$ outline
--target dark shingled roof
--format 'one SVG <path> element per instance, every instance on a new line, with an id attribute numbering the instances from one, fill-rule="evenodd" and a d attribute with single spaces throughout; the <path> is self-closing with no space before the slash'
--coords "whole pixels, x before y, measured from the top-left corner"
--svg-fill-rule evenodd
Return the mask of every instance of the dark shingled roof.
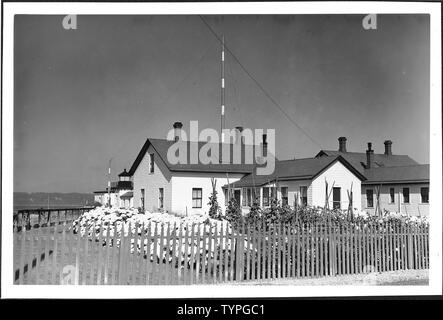
<path id="1" fill-rule="evenodd" d="M 374 152 L 374 164 L 376 168 L 381 167 L 393 167 L 414 165 L 418 165 L 418 163 L 407 155 L 395 155 L 375 154 Z M 358 170 L 363 173 L 365 170 L 365 165 L 367 160 L 366 153 L 358 152 L 343 152 L 331 150 L 321 150 L 315 157 L 328 156 L 342 156 Z"/>
<path id="2" fill-rule="evenodd" d="M 365 170 L 364 174 L 367 179 L 364 183 L 365 184 L 396 183 L 428 183 L 430 175 L 429 170 L 429 164 L 422 165 L 401 166 L 395 167 L 386 167 L 374 168 Z"/>
<path id="3" fill-rule="evenodd" d="M 258 164 L 258 162 L 254 161 L 250 164 L 245 163 L 244 156 L 244 152 L 242 152 L 243 155 L 240 163 L 234 163 L 233 155 L 234 153 L 234 144 L 218 144 L 219 152 L 219 161 L 220 161 L 223 148 L 230 148 L 230 159 L 225 163 L 202 164 L 198 158 L 199 163 L 191 164 L 190 157 L 190 152 L 191 148 L 198 148 L 199 151 L 203 146 L 207 144 L 206 142 L 196 142 L 182 141 L 186 146 L 188 151 L 187 154 L 187 164 L 170 164 L 167 158 L 168 149 L 176 142 L 167 140 L 148 138 L 140 151 L 129 172 L 132 177 L 151 144 L 152 146 L 170 171 L 181 171 L 204 172 L 218 172 L 241 173 L 251 173 Z M 260 146 L 247 146 L 255 153 L 255 148 Z M 215 144 L 208 144 L 213 146 Z"/>
<path id="4" fill-rule="evenodd" d="M 298 180 L 313 179 L 327 168 L 336 162 L 339 161 L 353 173 L 362 180 L 366 178 L 348 162 L 343 157 L 339 156 L 332 157 L 324 156 L 323 157 L 276 161 L 274 174 L 270 175 L 258 175 L 255 173 L 248 175 L 236 182 L 229 185 L 239 187 L 246 187 L 261 186 L 277 179 L 281 181 L 288 180 Z"/>

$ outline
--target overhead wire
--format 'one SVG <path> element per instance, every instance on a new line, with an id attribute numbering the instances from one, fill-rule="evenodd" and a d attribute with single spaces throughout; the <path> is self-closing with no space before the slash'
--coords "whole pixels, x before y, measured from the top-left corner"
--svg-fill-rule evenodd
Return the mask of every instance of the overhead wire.
<path id="1" fill-rule="evenodd" d="M 287 119 L 307 137 L 316 145 L 322 149 L 321 144 L 318 142 L 305 130 L 294 120 L 290 116 L 270 94 L 264 87 L 248 70 L 242 63 L 237 56 L 233 53 L 229 47 L 225 43 L 225 50 L 231 54 L 231 55 L 241 68 L 246 74 L 256 85 L 263 93 L 272 103 L 276 107 L 280 110 Z M 222 44 L 222 41 L 215 31 L 203 17 L 203 16 L 199 15 L 200 19 L 218 41 Z"/>

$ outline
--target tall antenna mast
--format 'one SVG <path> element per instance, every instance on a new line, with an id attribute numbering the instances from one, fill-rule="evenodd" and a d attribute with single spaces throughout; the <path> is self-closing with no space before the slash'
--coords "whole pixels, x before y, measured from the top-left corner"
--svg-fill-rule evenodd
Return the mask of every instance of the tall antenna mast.
<path id="1" fill-rule="evenodd" d="M 222 144 L 223 142 L 224 144 L 225 140 L 223 129 L 225 128 L 225 70 L 224 66 L 225 58 L 225 50 L 224 39 L 224 35 L 222 35 L 222 42 L 221 63 L 221 130 Z"/>

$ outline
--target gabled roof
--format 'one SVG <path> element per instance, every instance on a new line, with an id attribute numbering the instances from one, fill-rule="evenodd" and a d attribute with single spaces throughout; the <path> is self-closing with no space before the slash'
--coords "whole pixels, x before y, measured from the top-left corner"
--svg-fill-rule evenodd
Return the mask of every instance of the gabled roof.
<path id="1" fill-rule="evenodd" d="M 376 168 L 383 167 L 393 167 L 414 165 L 418 165 L 418 163 L 407 155 L 392 155 L 378 154 L 374 154 L 374 164 Z M 362 173 L 365 171 L 365 165 L 367 160 L 366 153 L 358 152 L 342 152 L 334 150 L 321 150 L 315 157 L 328 156 L 341 156 L 344 158 Z"/>
<path id="2" fill-rule="evenodd" d="M 365 177 L 341 156 L 324 156 L 322 157 L 277 161 L 275 165 L 275 172 L 271 175 L 258 175 L 254 173 L 248 175 L 236 182 L 229 185 L 239 187 L 249 187 L 260 186 L 276 180 L 282 181 L 287 180 L 311 180 L 320 174 L 330 166 L 337 162 L 341 163 L 349 170 L 361 180 L 365 180 Z"/>
<path id="3" fill-rule="evenodd" d="M 401 166 L 395 167 L 386 167 L 374 168 L 365 170 L 364 174 L 367 179 L 363 184 L 377 184 L 410 183 L 429 183 L 429 179 L 430 175 L 429 170 L 429 164 L 422 165 Z"/>
<path id="4" fill-rule="evenodd" d="M 229 148 L 230 152 L 230 159 L 225 163 L 203 164 L 198 158 L 198 163 L 192 164 L 190 160 L 190 152 L 191 148 L 196 148 L 200 151 L 203 146 L 207 144 L 206 142 L 197 142 L 181 141 L 187 149 L 187 164 L 171 164 L 168 160 L 167 156 L 169 148 L 176 142 L 167 140 L 148 138 L 140 151 L 129 172 L 131 176 L 134 174 L 138 166 L 144 157 L 149 147 L 152 146 L 166 166 L 170 171 L 197 172 L 218 172 L 241 173 L 250 173 L 259 164 L 255 159 L 252 164 L 245 163 L 244 152 L 242 152 L 243 156 L 239 163 L 234 163 L 233 154 L 234 156 L 234 144 L 208 144 L 219 148 L 219 159 L 221 162 L 222 156 L 222 150 L 225 148 Z M 260 146 L 249 146 L 254 153 L 256 148 Z"/>

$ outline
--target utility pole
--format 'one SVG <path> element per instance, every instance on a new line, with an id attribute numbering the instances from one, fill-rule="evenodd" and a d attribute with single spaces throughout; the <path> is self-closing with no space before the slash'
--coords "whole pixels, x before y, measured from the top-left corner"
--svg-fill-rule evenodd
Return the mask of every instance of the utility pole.
<path id="1" fill-rule="evenodd" d="M 225 140 L 223 129 L 225 128 L 225 68 L 224 64 L 225 60 L 225 51 L 224 38 L 224 34 L 222 37 L 222 42 L 221 63 L 221 139 L 224 144 Z"/>
<path id="2" fill-rule="evenodd" d="M 111 163 L 113 158 L 110 158 L 108 168 L 108 206 L 111 207 L 111 200 L 110 196 L 111 190 Z"/>

